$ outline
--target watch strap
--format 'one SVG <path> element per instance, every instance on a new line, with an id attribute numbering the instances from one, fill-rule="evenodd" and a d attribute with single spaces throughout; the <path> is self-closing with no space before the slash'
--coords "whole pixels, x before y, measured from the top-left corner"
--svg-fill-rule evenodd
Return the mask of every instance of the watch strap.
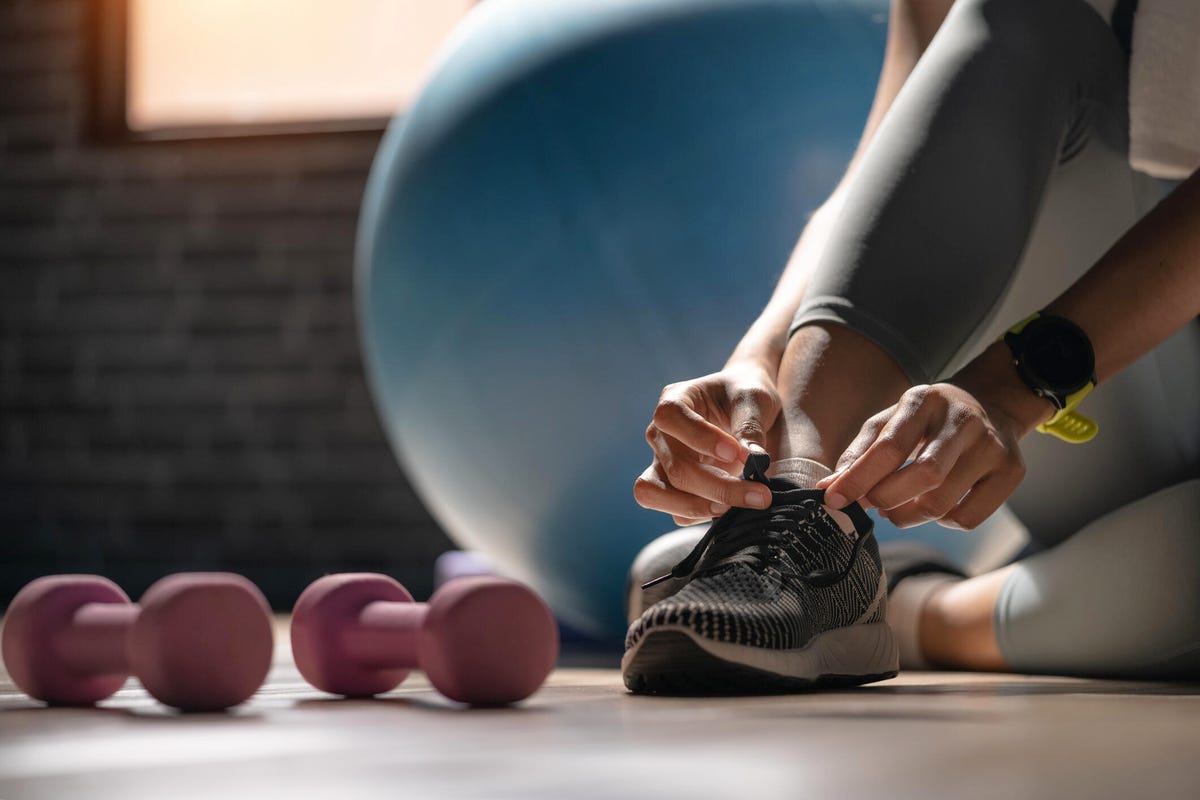
<path id="1" fill-rule="evenodd" d="M 1080 444 L 1091 440 L 1098 432 L 1098 424 L 1093 420 L 1073 410 L 1095 386 L 1094 382 L 1089 382 L 1085 387 L 1068 396 L 1065 407 L 1057 412 L 1047 421 L 1038 425 L 1036 430 L 1042 433 L 1053 435 L 1069 443 Z"/>
<path id="2" fill-rule="evenodd" d="M 1026 326 L 1036 319 L 1042 316 L 1041 311 L 1032 314 L 1011 327 L 1007 332 L 1013 334 L 1020 334 Z M 1000 337 L 1000 341 L 1004 340 L 1006 334 Z"/>

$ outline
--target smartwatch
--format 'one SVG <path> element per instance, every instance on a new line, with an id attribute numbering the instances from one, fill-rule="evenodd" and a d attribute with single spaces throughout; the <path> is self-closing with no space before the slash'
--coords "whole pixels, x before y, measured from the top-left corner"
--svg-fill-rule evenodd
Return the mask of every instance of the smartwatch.
<path id="1" fill-rule="evenodd" d="M 1037 427 L 1037 431 L 1052 435 L 1071 443 L 1083 443 L 1093 438 L 1098 431 L 1098 424 L 1074 410 L 1095 385 L 1095 357 L 1090 340 L 1079 326 L 1065 318 L 1039 312 L 1013 326 L 1002 338 L 1009 348 L 1019 377 L 1034 393 L 1052 403 L 1057 411 L 1051 418 Z"/>

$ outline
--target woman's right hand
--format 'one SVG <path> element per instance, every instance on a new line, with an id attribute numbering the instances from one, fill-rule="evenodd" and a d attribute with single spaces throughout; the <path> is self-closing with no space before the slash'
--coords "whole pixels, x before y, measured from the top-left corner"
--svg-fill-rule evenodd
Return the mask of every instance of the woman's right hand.
<path id="1" fill-rule="evenodd" d="M 679 526 L 709 521 L 734 506 L 763 509 L 771 505 L 770 492 L 760 483 L 740 479 L 740 473 L 751 448 L 766 450 L 766 433 L 773 427 L 782 407 L 773 376 L 764 368 L 754 365 L 738 365 L 695 379 L 666 386 L 662 392 L 645 436 L 654 454 L 652 463 L 634 483 L 634 496 L 641 506 L 670 514 Z"/>

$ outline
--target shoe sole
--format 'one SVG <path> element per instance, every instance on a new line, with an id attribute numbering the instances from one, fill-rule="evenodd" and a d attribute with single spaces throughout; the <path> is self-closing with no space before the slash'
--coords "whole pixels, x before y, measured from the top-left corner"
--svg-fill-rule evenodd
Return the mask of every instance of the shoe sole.
<path id="1" fill-rule="evenodd" d="M 763 694 L 791 693 L 864 684 L 894 677 L 898 672 L 898 650 L 892 632 L 885 622 L 854 625 L 823 632 L 802 649 L 779 650 L 709 641 L 685 627 L 663 626 L 648 633 L 621 659 L 625 687 L 637 694 L 694 695 Z"/>

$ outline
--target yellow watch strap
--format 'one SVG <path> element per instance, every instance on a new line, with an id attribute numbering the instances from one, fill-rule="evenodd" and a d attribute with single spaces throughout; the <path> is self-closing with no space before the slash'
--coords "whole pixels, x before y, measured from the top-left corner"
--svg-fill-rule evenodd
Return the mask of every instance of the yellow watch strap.
<path id="1" fill-rule="evenodd" d="M 1015 334 L 1018 334 L 1030 323 L 1041 316 L 1041 312 L 1035 312 L 1010 328 L 1008 332 Z M 1004 334 L 1003 333 L 997 341 L 1004 341 Z"/>
<path id="2" fill-rule="evenodd" d="M 1042 433 L 1053 435 L 1067 442 L 1077 444 L 1085 443 L 1095 437 L 1098 432 L 1098 425 L 1095 421 L 1073 410 L 1094 387 L 1094 383 L 1089 382 L 1085 387 L 1068 396 L 1066 406 L 1057 412 L 1047 421 L 1037 426 L 1036 430 Z"/>

